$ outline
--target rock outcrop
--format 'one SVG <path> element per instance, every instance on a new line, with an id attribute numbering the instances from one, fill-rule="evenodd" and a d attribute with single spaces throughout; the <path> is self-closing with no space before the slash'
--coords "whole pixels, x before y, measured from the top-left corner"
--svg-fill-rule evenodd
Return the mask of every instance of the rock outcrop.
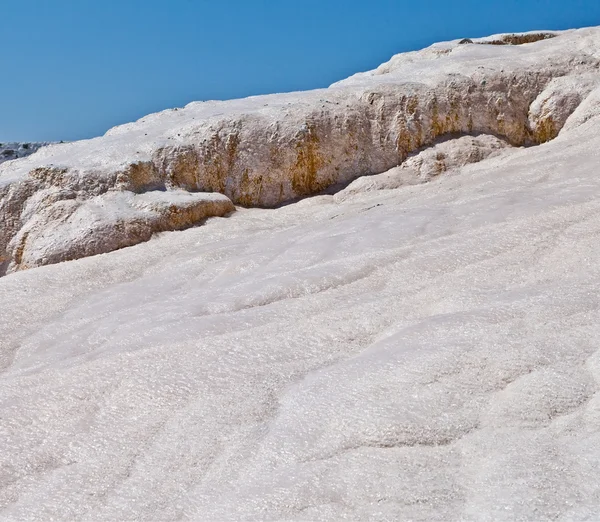
<path id="1" fill-rule="evenodd" d="M 0 168 L 0 222 L 5 224 L 0 231 L 0 257 L 9 271 L 110 250 L 147 239 L 150 232 L 132 234 L 130 239 L 116 242 L 103 241 L 105 230 L 98 220 L 93 249 L 81 248 L 81 240 L 62 236 L 60 231 L 75 230 L 73 205 L 83 208 L 105 198 L 112 202 L 113 192 L 130 191 L 126 199 L 133 201 L 142 194 L 155 190 L 222 193 L 236 205 L 270 207 L 316 193 L 336 184 L 345 184 L 361 176 L 383 173 L 405 161 L 412 154 L 451 136 L 489 134 L 515 146 L 539 144 L 555 137 L 568 118 L 599 82 L 600 34 L 596 28 L 555 34 L 541 33 L 543 37 L 507 35 L 472 41 L 487 44 L 499 40 L 512 45 L 459 45 L 459 41 L 437 44 L 422 51 L 398 55 L 372 72 L 358 74 L 327 89 L 222 102 L 192 103 L 184 108 L 166 111 L 114 129 L 101 138 L 45 148 L 29 158 L 8 163 Z M 211 202 L 209 215 L 221 215 L 232 210 L 230 203 L 216 206 Z M 113 221 L 129 223 L 130 214 L 117 205 Z M 169 229 L 165 222 L 147 218 L 148 231 Z M 33 229 L 45 231 L 42 250 L 27 231 Z M 190 220 L 177 222 L 179 227 L 196 225 L 196 213 L 185 214 Z"/>
<path id="2" fill-rule="evenodd" d="M 156 231 L 179 230 L 202 222 L 206 217 L 226 215 L 236 209 L 226 196 L 215 193 L 190 193 L 178 190 L 166 192 L 154 191 L 138 194 L 128 191 L 113 191 L 81 201 L 73 192 L 68 199 L 66 194 L 51 190 L 40 190 L 29 199 L 23 213 L 25 224 L 9 242 L 8 247 L 11 257 L 0 270 L 22 269 L 65 261 L 107 252 L 149 240 Z M 47 202 L 53 199 L 57 200 L 52 205 Z M 60 195 L 65 199 L 56 199 Z"/>

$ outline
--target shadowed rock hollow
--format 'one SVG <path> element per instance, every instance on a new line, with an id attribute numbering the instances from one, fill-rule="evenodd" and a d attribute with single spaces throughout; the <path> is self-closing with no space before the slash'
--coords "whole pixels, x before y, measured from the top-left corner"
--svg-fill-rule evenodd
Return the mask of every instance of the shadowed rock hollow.
<path id="1" fill-rule="evenodd" d="M 546 33 L 492 37 L 480 43 L 502 40 L 507 46 L 460 45 L 458 41 L 434 45 L 421 51 L 397 55 L 374 71 L 358 74 L 325 90 L 264 96 L 224 102 L 192 103 L 184 108 L 165 111 L 116 128 L 101 138 L 49 147 L 28 158 L 7 163 L 0 168 L 0 262 L 10 271 L 76 258 L 148 240 L 152 232 L 190 226 L 207 217 L 224 215 L 234 210 L 231 203 L 206 202 L 203 213 L 179 213 L 188 216 L 175 227 L 135 203 L 144 192 L 163 191 L 163 196 L 152 196 L 167 201 L 172 191 L 218 192 L 236 205 L 269 207 L 317 193 L 334 185 L 345 184 L 360 176 L 383 173 L 400 164 L 410 155 L 452 135 L 493 135 L 514 146 L 533 145 L 556 138 L 569 116 L 597 85 L 600 43 L 595 29 L 554 34 Z M 105 201 L 115 227 L 104 226 L 102 217 L 88 222 L 84 236 L 77 228 L 78 216 L 104 206 Z M 113 206 L 114 192 L 123 193 L 137 210 L 135 219 L 125 206 Z M 123 232 L 123 241 L 105 241 L 108 229 Z M 178 208 L 178 201 L 170 201 L 171 208 Z M 137 231 L 141 222 L 144 233 L 126 231 Z"/>

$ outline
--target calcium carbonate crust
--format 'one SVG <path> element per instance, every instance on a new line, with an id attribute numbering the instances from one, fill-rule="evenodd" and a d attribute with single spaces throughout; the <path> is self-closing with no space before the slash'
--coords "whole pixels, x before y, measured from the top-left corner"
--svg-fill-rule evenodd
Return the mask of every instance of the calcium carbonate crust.
<path id="1" fill-rule="evenodd" d="M 600 93 L 593 70 L 551 79 L 527 109 L 527 127 L 544 120 L 539 133 L 559 136 L 538 146 L 516 147 L 506 136 L 447 134 L 409 154 L 402 163 L 381 174 L 360 177 L 334 194 L 323 194 L 274 209 L 239 209 L 228 219 L 209 219 L 205 225 L 105 254 L 0 277 L 0 518 L 4 520 L 113 522 L 124 520 L 297 521 L 600 521 L 600 248 L 600 176 Z M 16 215 L 29 230 L 20 265 L 36 260 L 35 242 L 52 263 L 76 241 L 90 253 L 113 235 L 116 243 L 201 219 L 203 204 L 232 204 L 227 197 L 164 187 L 144 169 L 131 170 L 107 186 L 101 163 L 117 162 L 131 145 L 137 124 L 113 130 L 102 139 L 105 153 L 86 156 L 97 175 L 79 178 L 58 160 L 58 152 L 40 151 L 38 161 L 18 160 L 2 171 L 19 187 L 36 187 L 34 165 L 47 161 L 57 168 L 44 178 L 48 191 L 34 190 Z M 554 47 L 555 59 L 593 52 L 598 30 L 585 30 L 545 40 L 512 47 L 500 36 L 452 47 L 452 53 L 481 54 L 508 70 L 508 55 Z M 376 71 L 349 79 L 347 86 L 383 81 L 411 60 L 425 83 L 432 64 L 439 70 L 449 67 L 443 45 L 398 57 Z M 148 117 L 148 129 L 164 119 L 181 117 L 179 111 Z M 252 100 L 214 106 L 231 107 L 252 111 Z M 51 217 L 53 199 L 67 220 Z M 75 197 L 65 194 L 64 168 Z M 48 235 L 44 223 L 57 227 Z"/>
<path id="2" fill-rule="evenodd" d="M 457 41 L 434 45 L 421 51 L 398 55 L 372 72 L 358 74 L 327 89 L 219 102 L 192 103 L 184 108 L 165 111 L 113 129 L 98 139 L 50 146 L 29 157 L 0 165 L 0 268 L 8 272 L 109 251 L 147 240 L 154 232 L 189 227 L 210 216 L 226 216 L 235 206 L 270 207 L 349 183 L 360 176 L 380 174 L 400 165 L 412 155 L 453 137 L 486 135 L 512 146 L 536 145 L 555 138 L 571 114 L 594 92 L 600 78 L 600 35 L 597 28 L 537 35 L 502 35 L 462 45 Z M 401 183 L 419 182 L 432 174 L 411 176 L 404 167 Z M 161 211 L 146 206 L 144 196 L 162 202 Z M 480 150 L 469 157 L 487 156 L 476 141 L 470 145 Z M 433 168 L 441 172 L 447 168 L 443 161 Z M 177 191 L 189 192 L 183 201 Z"/>

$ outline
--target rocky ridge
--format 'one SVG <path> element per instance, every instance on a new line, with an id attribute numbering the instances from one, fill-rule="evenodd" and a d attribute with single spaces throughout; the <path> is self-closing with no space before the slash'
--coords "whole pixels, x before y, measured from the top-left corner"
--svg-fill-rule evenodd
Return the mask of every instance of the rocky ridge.
<path id="1" fill-rule="evenodd" d="M 404 163 L 399 183 L 421 182 L 453 166 L 428 154 L 429 147 L 446 147 L 445 158 L 456 143 L 460 152 L 466 142 L 452 142 L 453 138 L 482 136 L 468 145 L 467 161 L 476 161 L 490 153 L 490 139 L 512 147 L 537 145 L 555 138 L 583 101 L 595 95 L 600 78 L 600 32 L 597 28 L 563 32 L 495 36 L 465 44 L 458 41 L 436 44 L 421 51 L 397 55 L 373 71 L 361 73 L 323 90 L 253 97 L 238 101 L 192 103 L 184 108 L 165 111 L 113 129 L 100 138 L 44 148 L 28 158 L 7 163 L 0 168 L 0 265 L 8 272 L 104 252 L 147 240 L 153 232 L 193 226 L 206 217 L 228 215 L 235 205 L 269 207 L 315 194 L 334 186 L 344 186 L 358 177 L 383 173 Z M 411 157 L 421 154 L 412 164 L 434 163 L 428 174 L 420 175 L 421 167 L 409 169 Z M 147 197 L 161 205 L 148 206 Z M 185 210 L 192 200 L 194 211 Z"/>

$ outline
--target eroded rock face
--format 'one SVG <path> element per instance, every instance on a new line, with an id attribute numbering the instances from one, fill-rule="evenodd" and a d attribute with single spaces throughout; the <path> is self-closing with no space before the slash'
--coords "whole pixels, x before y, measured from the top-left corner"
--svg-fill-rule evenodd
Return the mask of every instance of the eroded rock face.
<path id="1" fill-rule="evenodd" d="M 599 82 L 600 32 L 596 29 L 565 32 L 551 39 L 510 35 L 518 46 L 459 45 L 458 41 L 435 45 L 422 51 L 398 55 L 372 72 L 358 74 L 325 90 L 257 97 L 226 102 L 192 103 L 183 109 L 166 111 L 117 128 L 98 139 L 49 147 L 28 158 L 8 163 L 0 168 L 0 222 L 5 223 L 0 233 L 0 258 L 11 270 L 110 250 L 147 239 L 148 234 L 129 226 L 131 240 L 105 243 L 107 248 L 82 249 L 77 241 L 64 242 L 43 240 L 44 258 L 39 258 L 38 248 L 30 251 L 28 230 L 55 226 L 77 214 L 81 202 L 114 197 L 108 193 L 125 191 L 139 195 L 156 190 L 179 190 L 222 193 L 237 205 L 268 207 L 320 192 L 330 186 L 351 181 L 361 176 L 381 173 L 401 164 L 413 153 L 435 144 L 448 135 L 494 135 L 513 145 L 533 145 L 554 138 L 570 115 Z M 136 220 L 117 206 L 114 211 L 125 220 Z M 96 226 L 99 239 L 104 235 L 101 219 Z M 223 205 L 216 214 L 231 210 L 231 205 Z M 196 224 L 192 214 L 184 227 Z"/>
<path id="2" fill-rule="evenodd" d="M 53 205 L 43 204 L 44 200 L 57 199 L 57 192 L 41 191 L 29 200 L 24 212 L 30 215 L 25 224 L 10 241 L 7 249 L 10 261 L 5 265 L 8 271 L 55 263 L 107 252 L 149 240 L 155 232 L 184 229 L 211 216 L 222 216 L 235 210 L 231 201 L 225 196 L 215 193 L 190 193 L 178 190 L 167 192 L 155 191 L 137 194 L 127 191 L 112 191 L 83 201 L 76 199 L 58 199 Z"/>
<path id="3" fill-rule="evenodd" d="M 568 119 L 575 111 L 582 102 L 598 85 L 598 75 L 593 73 L 565 76 L 553 79 L 530 106 L 529 115 L 529 125 L 536 143 L 542 143 L 555 138 L 563 127 Z"/>
<path id="4" fill-rule="evenodd" d="M 520 45 L 532 43 L 543 40 L 549 39 L 555 37 L 555 34 L 547 32 L 535 33 L 537 32 L 529 32 L 531 33 L 515 34 L 510 34 L 502 35 L 498 38 L 483 39 L 483 41 L 477 43 L 492 45 Z"/>
<path id="5" fill-rule="evenodd" d="M 132 165 L 123 173 L 110 177 L 81 176 L 76 172 L 54 167 L 34 169 L 24 180 L 0 187 L 0 213 L 4 217 L 0 231 L 0 274 L 107 252 L 149 240 L 154 232 L 178 230 L 199 224 L 208 217 L 224 216 L 235 210 L 233 203 L 225 195 L 214 193 L 191 193 L 178 189 L 166 191 L 148 177 L 152 174 L 142 166 Z"/>

